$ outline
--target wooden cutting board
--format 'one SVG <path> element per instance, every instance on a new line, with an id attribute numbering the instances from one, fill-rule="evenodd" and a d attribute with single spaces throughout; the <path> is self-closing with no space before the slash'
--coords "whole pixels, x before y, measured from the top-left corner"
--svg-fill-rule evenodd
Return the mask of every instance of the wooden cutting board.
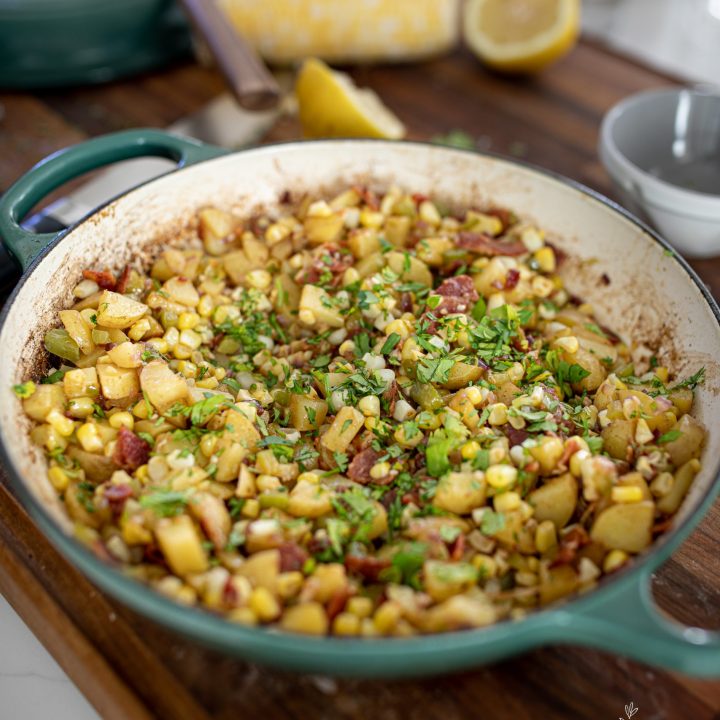
<path id="1" fill-rule="evenodd" d="M 98 710 L 108 720 L 304 719 L 445 720 L 475 719 L 532 720 L 555 718 L 610 720 L 623 716 L 630 701 L 639 709 L 634 720 L 720 720 L 720 682 L 696 681 L 600 652 L 571 647 L 541 649 L 496 665 L 439 679 L 389 682 L 343 680 L 291 675 L 249 665 L 199 647 L 142 618 L 102 594 L 55 551 L 6 489 L 0 487 L 0 590 Z M 463 52 L 418 65 L 360 69 L 353 73 L 360 83 L 374 88 L 408 125 L 411 137 L 425 139 L 459 128 L 477 138 L 480 147 L 533 162 L 572 177 L 610 195 L 611 189 L 596 156 L 597 131 L 602 114 L 623 96 L 642 89 L 673 84 L 673 80 L 584 42 L 567 58 L 537 79 L 511 81 L 484 71 L 470 54 Z M 6 117 L 0 128 L 0 189 L 48 153 L 89 136 L 134 126 L 164 126 L 197 109 L 222 90 L 221 80 L 212 71 L 186 65 L 124 83 L 60 93 L 0 95 Z M 656 576 L 655 591 L 659 604 L 682 621 L 720 629 L 720 503 L 716 505 L 693 535 Z M 720 295 L 720 260 L 693 263 L 716 295 Z M 281 119 L 266 140 L 287 140 L 300 135 L 295 119 Z"/>

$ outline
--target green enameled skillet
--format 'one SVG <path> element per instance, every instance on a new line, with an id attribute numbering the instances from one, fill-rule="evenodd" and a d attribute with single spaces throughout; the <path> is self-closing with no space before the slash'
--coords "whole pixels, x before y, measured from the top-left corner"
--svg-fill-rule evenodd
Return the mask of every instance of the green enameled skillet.
<path id="1" fill-rule="evenodd" d="M 407 676 L 445 672 L 486 663 L 541 645 L 569 643 L 596 647 L 661 666 L 703 676 L 720 676 L 720 634 L 681 626 L 663 616 L 654 605 L 650 588 L 651 575 L 692 531 L 718 495 L 720 456 L 720 311 L 702 282 L 668 245 L 622 209 L 586 188 L 542 170 L 497 157 L 418 143 L 354 140 L 298 142 L 230 153 L 153 130 L 136 130 L 99 138 L 59 152 L 30 170 L 0 199 L 0 236 L 25 272 L 2 313 L 0 332 L 3 362 L 0 368 L 0 453 L 14 492 L 52 542 L 99 587 L 146 616 L 204 644 L 247 659 L 306 672 L 361 676 Z M 245 213 L 272 205 L 285 190 L 329 191 L 358 182 L 387 187 L 390 183 L 461 204 L 490 203 L 511 208 L 549 230 L 558 246 L 569 254 L 562 271 L 569 289 L 591 302 L 600 318 L 643 352 L 659 352 L 661 362 L 686 375 L 705 365 L 707 380 L 698 390 L 695 413 L 709 430 L 702 470 L 670 530 L 629 566 L 606 579 L 592 592 L 529 614 L 524 620 L 504 622 L 484 629 L 405 639 L 311 638 L 233 624 L 204 611 L 181 606 L 133 580 L 93 554 L 69 534 L 70 524 L 47 479 L 41 454 L 28 440 L 28 423 L 10 386 L 44 367 L 43 332 L 55 323 L 55 311 L 71 303 L 71 293 L 84 267 L 109 266 L 116 269 L 187 228 L 198 208 L 213 205 Z M 59 185 L 97 167 L 144 154 L 175 159 L 179 169 L 126 193 L 59 235 L 30 235 L 18 225 L 35 204 Z"/>

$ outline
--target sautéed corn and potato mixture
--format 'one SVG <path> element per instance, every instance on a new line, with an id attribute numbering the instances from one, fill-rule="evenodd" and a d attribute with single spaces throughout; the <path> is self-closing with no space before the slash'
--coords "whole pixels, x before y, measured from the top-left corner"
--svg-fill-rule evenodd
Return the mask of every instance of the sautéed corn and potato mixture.
<path id="1" fill-rule="evenodd" d="M 79 539 L 129 574 L 182 603 L 202 606 L 243 624 L 264 624 L 308 634 L 403 636 L 484 626 L 590 588 L 631 560 L 667 528 L 700 467 L 704 430 L 689 412 L 702 371 L 682 382 L 653 359 L 642 371 L 631 363 L 630 349 L 594 319 L 591 308 L 568 294 L 555 272 L 561 257 L 541 231 L 504 210 L 450 212 L 428 198 L 392 189 L 382 197 L 364 188 L 351 188 L 328 201 L 308 197 L 279 206 L 285 212 L 242 219 L 211 207 L 200 212 L 196 236 L 161 253 L 146 275 L 128 267 L 118 279 L 107 270 L 87 270 L 74 291 L 76 305 L 59 313 L 60 326 L 48 332 L 44 343 L 60 364 L 47 377 L 15 386 L 33 426 L 31 439 L 47 453 L 49 479 L 63 501 Z"/>

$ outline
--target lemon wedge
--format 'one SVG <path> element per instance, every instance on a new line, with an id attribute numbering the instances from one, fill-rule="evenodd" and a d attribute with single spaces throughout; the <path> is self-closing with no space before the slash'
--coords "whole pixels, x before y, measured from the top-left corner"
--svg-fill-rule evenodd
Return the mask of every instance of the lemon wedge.
<path id="1" fill-rule="evenodd" d="M 306 137 L 364 137 L 396 139 L 405 136 L 405 127 L 395 115 L 385 107 L 379 97 L 371 90 L 358 88 L 347 74 L 334 71 L 323 62 L 314 58 L 304 61 L 298 76 L 296 90 L 302 128 Z"/>
<path id="2" fill-rule="evenodd" d="M 580 0 L 468 0 L 465 9 L 463 28 L 466 43 L 481 60 L 490 67 L 507 72 L 530 73 L 539 71 L 568 52 L 574 45 L 579 34 L 580 18 Z"/>

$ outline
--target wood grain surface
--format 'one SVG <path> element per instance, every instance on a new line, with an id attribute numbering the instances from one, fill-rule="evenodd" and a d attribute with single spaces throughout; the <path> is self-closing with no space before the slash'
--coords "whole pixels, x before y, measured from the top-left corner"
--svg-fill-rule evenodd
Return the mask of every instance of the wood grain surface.
<path id="1" fill-rule="evenodd" d="M 624 706 L 632 701 L 639 710 L 634 720 L 720 720 L 720 682 L 700 681 L 661 671 L 605 653 L 572 647 L 546 648 L 476 671 L 422 681 L 371 682 L 291 675 L 249 665 L 199 647 L 142 618 L 102 594 L 55 551 L 5 488 L 0 487 L 0 589 L 104 717 L 113 720 L 207 720 L 211 719 L 321 720 L 535 720 L 557 718 L 613 720 L 624 715 Z M 584 42 L 567 58 L 536 79 L 510 80 L 488 73 L 465 51 L 414 66 L 372 67 L 352 71 L 359 83 L 375 88 L 407 125 L 412 138 L 425 139 L 460 128 L 477 139 L 478 147 L 529 161 L 569 176 L 609 195 L 613 191 L 596 155 L 598 125 L 604 113 L 623 96 L 639 90 L 671 84 L 673 80 Z M 6 117 L 0 122 L 0 190 L 48 153 L 93 135 L 136 126 L 165 126 L 200 107 L 223 89 L 220 77 L 211 70 L 188 65 L 107 86 L 48 93 L 0 94 Z M 657 574 L 654 588 L 659 604 L 682 621 L 720 629 L 720 504 L 716 505 L 686 543 Z M 720 260 L 693 263 L 716 296 L 720 296 Z M 285 117 L 269 132 L 266 142 L 299 137 L 296 119 Z"/>

